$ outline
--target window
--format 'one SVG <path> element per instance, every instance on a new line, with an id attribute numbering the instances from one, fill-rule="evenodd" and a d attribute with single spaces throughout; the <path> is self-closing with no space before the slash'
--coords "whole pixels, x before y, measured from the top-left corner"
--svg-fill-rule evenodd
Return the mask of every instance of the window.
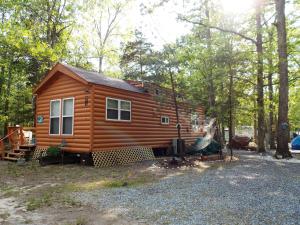
<path id="1" fill-rule="evenodd" d="M 60 100 L 62 99 L 52 100 L 50 102 L 50 124 L 49 133 L 53 135 L 61 135 L 59 134 L 68 135 L 72 135 L 73 133 L 74 113 L 74 98 L 67 98 Z"/>
<path id="2" fill-rule="evenodd" d="M 62 134 L 73 134 L 73 127 L 74 109 L 74 98 L 69 98 L 67 99 L 63 99 L 63 104 L 62 121 Z"/>
<path id="3" fill-rule="evenodd" d="M 191 116 L 191 122 L 192 130 L 195 132 L 197 132 L 199 129 L 200 128 L 199 123 L 199 117 L 198 113 L 192 113 Z"/>
<path id="4" fill-rule="evenodd" d="M 51 100 L 50 103 L 50 134 L 59 134 L 60 132 L 60 110 L 61 100 Z"/>
<path id="5" fill-rule="evenodd" d="M 169 117 L 167 116 L 162 116 L 161 119 L 161 124 L 169 124 Z"/>
<path id="6" fill-rule="evenodd" d="M 120 120 L 131 120 L 131 102 L 129 101 L 124 101 L 120 100 L 119 102 L 120 106 Z"/>
<path id="7" fill-rule="evenodd" d="M 107 98 L 106 101 L 106 119 L 109 120 L 128 121 L 132 120 L 131 119 L 131 103 L 132 102 L 123 100 L 117 99 Z"/>

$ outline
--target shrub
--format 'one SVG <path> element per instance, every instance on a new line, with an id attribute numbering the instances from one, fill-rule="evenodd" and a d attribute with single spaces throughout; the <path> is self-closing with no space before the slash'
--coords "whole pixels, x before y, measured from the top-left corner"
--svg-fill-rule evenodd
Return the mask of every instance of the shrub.
<path id="1" fill-rule="evenodd" d="M 60 148 L 57 146 L 50 146 L 47 150 L 47 155 L 50 156 L 59 156 L 61 152 Z"/>

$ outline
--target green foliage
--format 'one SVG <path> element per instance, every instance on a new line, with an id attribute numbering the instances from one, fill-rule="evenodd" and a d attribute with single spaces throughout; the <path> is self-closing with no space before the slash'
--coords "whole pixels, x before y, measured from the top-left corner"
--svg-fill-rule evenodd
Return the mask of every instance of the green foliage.
<path id="1" fill-rule="evenodd" d="M 47 150 L 47 155 L 50 156 L 54 156 L 56 157 L 60 155 L 61 153 L 61 151 L 59 147 L 57 146 L 50 146 Z"/>
<path id="2" fill-rule="evenodd" d="M 123 44 L 122 49 L 122 53 L 120 59 L 120 66 L 125 78 L 125 79 L 145 81 L 155 81 L 159 83 L 164 81 L 163 75 L 166 68 L 163 61 L 164 57 L 163 52 L 155 51 L 153 48 L 153 44 L 149 42 L 145 39 L 143 35 L 140 31 L 136 30 L 135 32 L 135 36 L 134 40 Z"/>
<path id="3" fill-rule="evenodd" d="M 190 32 L 177 40 L 176 43 L 166 45 L 163 49 L 157 50 L 145 37 L 140 31 L 136 31 L 133 38 L 129 40 L 132 32 L 120 26 L 119 19 L 127 19 L 123 9 L 129 8 L 131 1 L 115 1 L 107 0 L 103 1 L 54 0 L 1 0 L 0 9 L 0 136 L 4 134 L 5 127 L 8 123 L 33 126 L 32 90 L 49 68 L 58 61 L 63 61 L 78 67 L 92 69 L 91 57 L 96 61 L 101 55 L 104 59 L 105 71 L 109 76 L 137 80 L 155 82 L 166 87 L 170 87 L 169 71 L 175 74 L 176 91 L 182 93 L 191 103 L 202 104 L 206 111 L 206 115 L 217 116 L 222 126 L 227 128 L 229 121 L 229 95 L 233 98 L 232 106 L 235 125 L 253 125 L 257 111 L 256 100 L 256 67 L 255 46 L 238 36 L 212 29 L 208 31 L 206 27 L 193 24 Z M 300 35 L 298 10 L 300 6 L 299 0 L 295 0 L 287 3 L 289 12 L 287 16 L 290 90 L 289 117 L 292 128 L 299 128 L 300 114 L 299 84 L 300 72 L 299 43 Z M 186 18 L 191 21 L 202 21 L 226 29 L 236 30 L 250 37 L 255 37 L 254 19 L 250 12 L 236 19 L 233 15 L 224 14 L 216 1 L 211 0 L 205 1 L 192 1 L 193 8 L 184 15 L 180 15 L 179 18 Z M 278 107 L 278 71 L 277 46 L 274 11 L 274 5 L 266 4 L 264 11 L 263 39 L 264 43 L 264 74 L 267 79 L 269 71 L 273 71 L 273 80 L 275 115 Z M 116 9 L 122 10 L 117 16 L 114 28 L 104 42 L 105 32 L 98 36 L 96 26 L 102 25 L 102 31 L 106 30 L 108 17 L 113 15 Z M 265 112 L 270 112 L 269 106 L 267 83 L 265 78 Z M 233 91 L 229 86 L 229 78 L 232 74 L 233 78 Z M 121 49 L 116 47 L 121 40 L 123 42 Z M 274 64 L 269 68 L 268 62 L 270 58 Z M 274 38 L 270 41 L 270 32 L 274 32 Z M 155 10 L 160 4 L 147 12 Z"/>
<path id="4" fill-rule="evenodd" d="M 19 124 L 29 126 L 33 126 L 32 89 L 45 73 L 53 64 L 69 57 L 70 52 L 67 51 L 67 44 L 70 39 L 71 30 L 74 24 L 74 6 L 72 0 L 68 1 L 56 0 L 16 1 L 8 0 L 0 4 L 1 21 L 0 26 L 0 41 L 1 45 L 0 52 L 0 122 L 1 130 L 0 135 L 2 135 L 8 122 L 12 124 Z"/>

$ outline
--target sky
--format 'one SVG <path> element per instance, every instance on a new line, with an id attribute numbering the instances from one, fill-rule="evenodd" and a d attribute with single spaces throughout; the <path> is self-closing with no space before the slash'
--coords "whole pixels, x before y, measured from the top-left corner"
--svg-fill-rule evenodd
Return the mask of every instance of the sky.
<path id="1" fill-rule="evenodd" d="M 141 31 L 146 39 L 153 44 L 154 49 L 159 50 L 167 43 L 174 43 L 179 37 L 189 33 L 193 25 L 186 23 L 177 20 L 179 14 L 187 14 L 194 7 L 195 1 L 197 5 L 200 2 L 193 0 L 165 0 L 164 4 L 158 7 L 155 7 L 152 13 L 141 13 L 141 5 L 150 8 L 159 3 L 163 0 L 133 0 L 131 4 L 128 4 L 128 8 L 123 11 L 123 15 L 119 21 L 120 26 L 125 30 L 127 29 L 132 30 L 137 29 Z M 252 0 L 215 0 L 220 2 L 220 3 L 224 9 L 225 13 L 232 14 L 241 14 L 246 12 L 251 6 Z M 97 59 L 91 59 L 91 60 L 95 67 L 98 67 L 98 63 Z M 103 66 L 112 69 L 111 65 L 107 64 Z M 117 46 L 120 40 L 115 39 L 115 43 Z M 90 29 L 94 29 L 92 26 Z"/>
<path id="2" fill-rule="evenodd" d="M 189 33 L 192 25 L 177 20 L 178 14 L 186 14 L 192 7 L 190 2 L 198 2 L 194 0 L 164 0 L 168 3 L 165 3 L 161 6 L 155 8 L 152 13 L 141 13 L 141 5 L 146 5 L 148 8 L 163 0 L 133 0 L 131 5 L 122 13 L 124 14 L 120 20 L 120 26 L 132 30 L 137 29 L 141 31 L 149 42 L 153 44 L 155 49 L 159 50 L 167 43 L 173 43 L 181 36 Z M 246 14 L 253 10 L 255 0 L 215 0 L 220 2 L 220 6 L 223 8 L 224 13 L 231 16 L 234 15 L 238 17 Z M 296 10 L 291 8 L 287 5 L 287 13 Z"/>
<path id="3" fill-rule="evenodd" d="M 188 12 L 191 7 L 191 1 L 187 0 L 170 0 L 162 6 L 156 8 L 153 12 L 149 14 L 141 15 L 140 10 L 140 5 L 143 4 L 147 6 L 151 6 L 157 2 L 161 2 L 161 0 L 138 0 L 130 10 L 128 17 L 133 27 L 136 27 L 144 33 L 146 38 L 152 43 L 153 43 L 155 48 L 160 49 L 166 43 L 175 42 L 177 38 L 188 33 L 191 29 L 191 25 L 177 20 L 178 14 L 184 14 Z M 222 7 L 225 13 L 232 14 L 242 14 L 250 10 L 253 6 L 253 0 L 219 0 Z M 129 21 L 123 21 L 126 23 Z"/>
<path id="4" fill-rule="evenodd" d="M 140 9 L 141 9 L 140 5 L 143 4 L 150 7 L 156 1 L 143 0 L 139 0 L 133 6 L 129 17 L 131 21 L 133 27 L 137 27 L 154 46 L 156 49 L 160 49 L 164 44 L 177 41 L 175 40 L 183 35 L 188 33 L 190 29 L 190 26 L 181 22 L 177 21 L 178 14 L 184 12 L 184 7 L 183 0 L 177 1 L 182 3 L 175 4 L 176 0 L 172 0 L 168 3 L 166 3 L 162 6 L 155 8 L 152 13 L 141 14 Z"/>

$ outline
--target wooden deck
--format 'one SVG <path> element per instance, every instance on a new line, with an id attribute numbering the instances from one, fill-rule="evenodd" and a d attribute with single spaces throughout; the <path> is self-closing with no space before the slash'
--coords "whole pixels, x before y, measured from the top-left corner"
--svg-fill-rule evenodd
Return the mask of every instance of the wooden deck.
<path id="1" fill-rule="evenodd" d="M 35 148 L 35 145 L 20 145 L 18 149 L 8 150 L 9 151 L 4 151 L 4 154 L 2 158 L 4 160 L 16 161 L 20 159 L 21 158 L 25 158 L 23 159 L 28 160 L 33 152 Z"/>
<path id="2" fill-rule="evenodd" d="M 0 139 L 0 159 L 4 160 L 17 161 L 22 158 L 26 159 L 27 161 L 30 157 L 35 148 L 35 144 L 29 144 L 31 140 L 25 137 L 24 132 L 25 131 L 33 131 L 36 129 L 34 128 L 25 128 L 18 126 L 12 127 L 14 126 L 10 126 L 9 128 L 8 126 L 8 134 L 4 137 Z"/>

